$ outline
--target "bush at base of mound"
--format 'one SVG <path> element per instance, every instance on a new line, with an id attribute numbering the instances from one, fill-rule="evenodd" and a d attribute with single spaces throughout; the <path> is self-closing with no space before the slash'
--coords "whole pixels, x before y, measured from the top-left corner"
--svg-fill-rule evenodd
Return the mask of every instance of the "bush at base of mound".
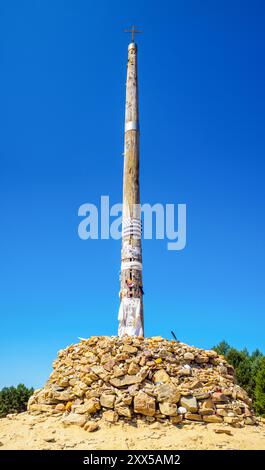
<path id="1" fill-rule="evenodd" d="M 102 419 L 113 423 L 122 420 L 135 422 L 139 417 L 149 422 L 158 421 L 169 421 L 174 424 L 184 422 L 227 423 L 237 427 L 247 424 L 255 424 L 256 420 L 252 408 L 251 400 L 243 389 L 235 384 L 233 368 L 219 355 L 214 350 L 204 350 L 175 341 L 171 341 L 158 337 L 115 337 L 92 337 L 58 352 L 58 357 L 53 364 L 54 369 L 44 388 L 35 391 L 28 404 L 28 410 L 33 413 L 61 414 L 65 425 L 72 424 L 84 425 L 90 419 Z"/>
<path id="2" fill-rule="evenodd" d="M 0 392 L 0 419 L 11 413 L 19 413 L 25 411 L 27 408 L 27 403 L 30 397 L 34 392 L 33 388 L 27 388 L 24 384 L 20 384 L 16 387 L 4 387 Z"/>

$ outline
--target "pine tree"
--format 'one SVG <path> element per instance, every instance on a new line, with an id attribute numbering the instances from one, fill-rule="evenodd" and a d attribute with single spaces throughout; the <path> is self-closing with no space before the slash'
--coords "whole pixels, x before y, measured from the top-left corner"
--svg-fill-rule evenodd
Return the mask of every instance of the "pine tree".
<path id="1" fill-rule="evenodd" d="M 33 388 L 27 388 L 24 384 L 20 384 L 16 387 L 4 387 L 0 392 L 0 419 L 10 413 L 19 413 L 25 411 L 27 407 L 27 403 L 34 390 Z"/>
<path id="2" fill-rule="evenodd" d="M 264 417 L 265 417 L 265 357 L 263 357 L 259 365 L 259 370 L 257 373 L 256 379 L 255 394 L 255 400 L 254 405 L 256 413 Z"/>

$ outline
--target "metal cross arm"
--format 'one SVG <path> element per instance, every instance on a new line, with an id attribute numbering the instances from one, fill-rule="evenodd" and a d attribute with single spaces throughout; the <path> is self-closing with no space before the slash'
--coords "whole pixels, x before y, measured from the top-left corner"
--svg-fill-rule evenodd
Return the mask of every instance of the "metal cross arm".
<path id="1" fill-rule="evenodd" d="M 124 30 L 124 32 L 129 33 L 133 34 L 132 35 L 132 42 L 134 42 L 136 32 L 137 33 L 143 33 L 143 31 L 137 30 L 138 29 L 134 26 L 133 25 L 131 29 Z"/>

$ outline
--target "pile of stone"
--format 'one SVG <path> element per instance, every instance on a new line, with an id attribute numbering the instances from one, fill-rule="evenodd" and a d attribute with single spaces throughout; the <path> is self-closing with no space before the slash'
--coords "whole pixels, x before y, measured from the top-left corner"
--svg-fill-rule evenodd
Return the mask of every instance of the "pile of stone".
<path id="1" fill-rule="evenodd" d="M 245 391 L 235 383 L 233 368 L 213 350 L 204 350 L 175 341 L 171 341 L 158 337 L 145 338 L 141 337 L 101 337 L 89 338 L 58 352 L 58 357 L 53 364 L 53 371 L 43 389 L 35 391 L 28 404 L 28 412 L 35 413 L 61 414 L 64 424 L 77 424 L 83 426 L 100 419 L 113 423 L 122 420 L 135 422 L 140 418 L 149 422 L 158 421 L 162 422 L 169 421 L 174 424 L 185 423 L 192 421 L 210 423 L 227 423 L 237 427 L 247 424 L 255 424 L 256 421 L 251 406 L 251 401 Z"/>

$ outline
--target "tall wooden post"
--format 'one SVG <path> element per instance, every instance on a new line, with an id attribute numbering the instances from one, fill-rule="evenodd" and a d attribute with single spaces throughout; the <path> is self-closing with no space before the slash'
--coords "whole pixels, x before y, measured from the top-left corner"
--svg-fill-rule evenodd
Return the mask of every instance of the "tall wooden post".
<path id="1" fill-rule="evenodd" d="M 137 59 L 137 46 L 134 41 L 134 32 L 133 35 L 133 40 L 128 47 L 128 56 L 126 90 L 125 131 L 124 160 L 123 187 L 123 207 L 122 230 L 122 248 L 121 259 L 120 292 L 119 327 L 118 333 L 121 337 L 126 334 L 140 336 L 144 334 L 143 323 L 143 301 L 142 268 L 141 225 L 140 197 L 139 184 L 139 123 L 138 100 Z"/>

